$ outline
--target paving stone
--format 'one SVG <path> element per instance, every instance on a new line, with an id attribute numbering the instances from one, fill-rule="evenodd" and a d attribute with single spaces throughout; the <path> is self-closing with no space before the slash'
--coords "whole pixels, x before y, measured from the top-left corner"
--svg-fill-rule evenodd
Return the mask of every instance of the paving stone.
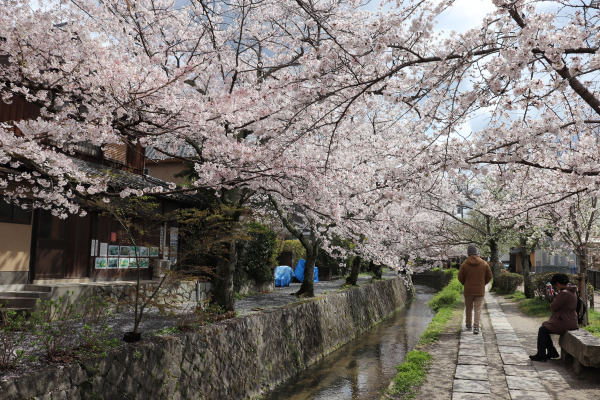
<path id="1" fill-rule="evenodd" d="M 522 354 L 527 355 L 527 354 L 524 348 L 520 346 L 500 346 L 499 344 L 498 349 L 501 354 L 503 353 L 512 354 Z"/>
<path id="2" fill-rule="evenodd" d="M 550 399 L 550 396 L 544 392 L 544 394 L 537 391 L 515 390 L 510 390 L 509 392 L 512 400 L 533 400 Z"/>
<path id="3" fill-rule="evenodd" d="M 493 327 L 495 331 L 504 332 L 514 332 L 513 326 L 509 324 L 511 323 L 500 323 L 498 324 L 493 324 Z"/>
<path id="4" fill-rule="evenodd" d="M 455 392 L 454 394 L 453 392 L 451 399 L 454 400 L 491 400 L 492 398 L 490 394 L 470 393 Z"/>
<path id="5" fill-rule="evenodd" d="M 503 367 L 505 375 L 510 376 L 530 376 L 536 373 L 536 370 L 530 365 L 504 365 Z"/>
<path id="6" fill-rule="evenodd" d="M 461 345 L 459 349 L 459 354 L 458 352 L 459 357 L 462 356 L 484 357 L 485 357 L 485 350 L 483 346 L 478 346 L 477 348 L 473 347 L 464 347 Z"/>
<path id="7" fill-rule="evenodd" d="M 463 356 L 459 355 L 458 360 L 458 364 L 461 365 L 487 365 L 487 358 L 485 357 L 467 356 Z"/>
<path id="8" fill-rule="evenodd" d="M 546 391 L 537 376 L 533 377 L 523 376 L 506 376 L 507 383 L 509 390 L 518 390 L 541 391 Z"/>
<path id="9" fill-rule="evenodd" d="M 477 335 L 470 333 L 472 334 L 461 335 L 460 342 L 461 343 L 472 343 L 483 344 L 484 340 L 482 335 Z"/>
<path id="10" fill-rule="evenodd" d="M 473 393 L 477 393 L 490 394 L 490 385 L 488 381 L 466 380 L 459 379 L 455 379 L 453 385 L 453 392 Z"/>
<path id="11" fill-rule="evenodd" d="M 480 380 L 487 381 L 488 379 L 487 369 L 485 365 L 457 365 L 455 373 L 455 379 L 474 380 Z"/>
<path id="12" fill-rule="evenodd" d="M 519 340 L 516 334 L 512 333 L 496 333 L 496 337 L 498 341 L 506 341 L 519 342 Z"/>
<path id="13" fill-rule="evenodd" d="M 549 370 L 545 371 L 538 371 L 538 375 L 540 379 L 544 381 L 551 382 L 554 384 L 558 384 L 562 386 L 567 384 L 565 380 L 560 374 L 558 371 L 552 370 Z"/>
<path id="14" fill-rule="evenodd" d="M 511 341 L 505 340 L 497 340 L 497 345 L 500 346 L 517 346 L 520 344 L 518 340 L 509 340 Z"/>
<path id="15" fill-rule="evenodd" d="M 515 354 L 501 353 L 500 355 L 504 364 L 511 365 L 531 365 L 531 363 L 529 357 L 525 354 Z"/>

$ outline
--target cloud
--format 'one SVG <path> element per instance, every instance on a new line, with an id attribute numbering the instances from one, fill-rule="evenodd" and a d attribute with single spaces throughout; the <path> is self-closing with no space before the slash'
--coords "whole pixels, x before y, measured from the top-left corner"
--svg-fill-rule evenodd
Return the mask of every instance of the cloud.
<path id="1" fill-rule="evenodd" d="M 484 17 L 496 9 L 491 0 L 456 0 L 453 6 L 440 15 L 439 20 L 438 29 L 448 31 L 453 30 L 459 32 L 464 32 L 479 25 Z"/>

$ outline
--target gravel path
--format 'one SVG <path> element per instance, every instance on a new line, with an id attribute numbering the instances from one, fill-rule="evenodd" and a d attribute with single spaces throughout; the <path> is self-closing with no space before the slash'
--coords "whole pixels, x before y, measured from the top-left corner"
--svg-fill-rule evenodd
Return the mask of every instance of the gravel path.
<path id="1" fill-rule="evenodd" d="M 235 309 L 238 316 L 242 316 L 267 309 L 283 306 L 298 301 L 294 294 L 300 289 L 301 283 L 291 283 L 289 287 L 275 287 L 272 292 L 254 294 L 246 296 L 242 299 L 235 301 Z M 314 285 L 315 296 L 320 296 L 341 290 L 341 288 L 345 283 L 345 279 L 339 279 L 337 280 L 315 282 Z M 368 282 L 372 279 L 370 275 L 360 275 L 357 281 L 358 285 Z M 396 276 L 395 272 L 384 272 L 383 279 Z"/>

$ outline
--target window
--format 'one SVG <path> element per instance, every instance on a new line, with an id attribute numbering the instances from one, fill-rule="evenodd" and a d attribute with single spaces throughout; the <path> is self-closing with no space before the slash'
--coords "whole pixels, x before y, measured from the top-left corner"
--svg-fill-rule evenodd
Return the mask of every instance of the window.
<path id="1" fill-rule="evenodd" d="M 31 211 L 25 210 L 19 206 L 9 203 L 0 198 L 0 222 L 6 222 L 24 224 L 30 224 L 31 220 Z"/>

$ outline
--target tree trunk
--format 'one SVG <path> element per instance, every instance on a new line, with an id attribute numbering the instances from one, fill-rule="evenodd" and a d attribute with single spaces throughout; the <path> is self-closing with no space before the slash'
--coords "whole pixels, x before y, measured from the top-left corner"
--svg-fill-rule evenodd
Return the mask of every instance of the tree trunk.
<path id="1" fill-rule="evenodd" d="M 217 274 L 213 297 L 213 302 L 221 307 L 226 311 L 234 311 L 234 274 L 237 261 L 237 251 L 236 240 L 232 239 L 227 245 L 228 255 L 219 259 L 217 267 Z"/>
<path id="2" fill-rule="evenodd" d="M 522 272 L 524 280 L 524 293 L 526 298 L 530 299 L 534 297 L 534 289 L 531 281 L 530 270 L 530 253 L 524 238 L 520 238 L 520 256 L 521 260 Z"/>
<path id="3" fill-rule="evenodd" d="M 578 287 L 579 295 L 589 308 L 588 300 L 587 285 L 587 266 L 588 262 L 587 257 L 587 248 L 583 246 L 578 252 L 578 262 L 579 266 L 578 283 Z M 589 321 L 587 310 L 582 322 L 582 326 L 587 326 Z"/>
<path id="4" fill-rule="evenodd" d="M 495 279 L 500 272 L 500 266 L 498 250 L 498 244 L 495 239 L 489 239 L 488 243 L 490 250 L 490 266 L 492 271 L 493 277 Z"/>
<path id="5" fill-rule="evenodd" d="M 373 272 L 375 280 L 376 279 L 382 279 L 382 265 L 380 264 L 376 265 L 373 261 L 370 261 L 369 265 L 369 269 L 372 273 Z"/>
<path id="6" fill-rule="evenodd" d="M 318 250 L 318 246 L 317 241 L 313 233 L 311 231 L 310 240 L 308 241 L 301 241 L 304 246 L 306 250 L 306 260 L 304 274 L 304 278 L 300 288 L 296 295 L 300 297 L 314 297 L 314 268 Z"/>
<path id="7" fill-rule="evenodd" d="M 356 286 L 357 284 L 357 280 L 360 270 L 361 260 L 362 262 L 361 257 L 357 256 L 355 256 L 353 260 L 351 269 L 350 274 L 346 279 L 345 283 L 351 285 Z"/>

